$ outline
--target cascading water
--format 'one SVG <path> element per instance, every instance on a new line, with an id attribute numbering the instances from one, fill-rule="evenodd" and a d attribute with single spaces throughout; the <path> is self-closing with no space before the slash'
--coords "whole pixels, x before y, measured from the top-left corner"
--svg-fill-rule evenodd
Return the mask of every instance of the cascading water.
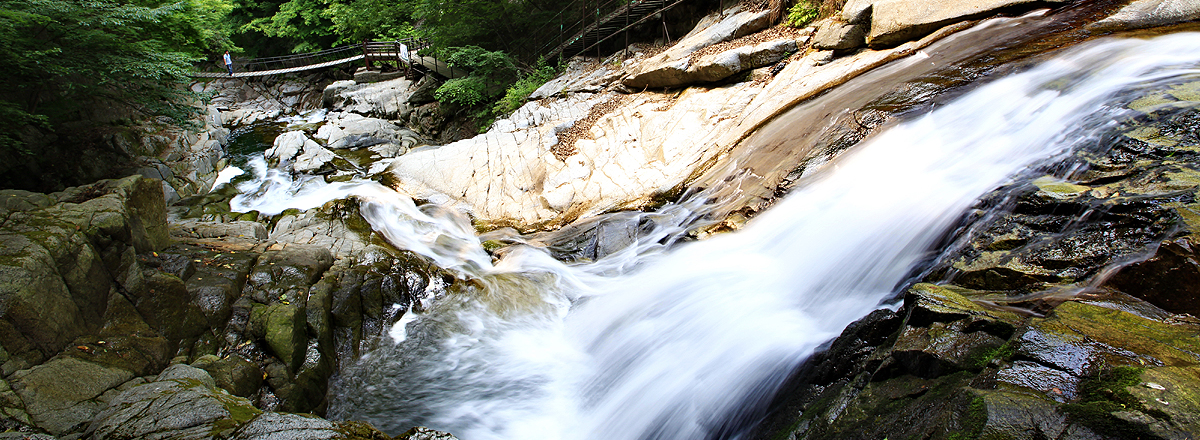
<path id="1" fill-rule="evenodd" d="M 390 432 L 421 424 L 454 433 L 464 439 L 688 439 L 738 436 L 727 421 L 770 398 L 789 372 L 848 324 L 889 301 L 938 240 L 980 195 L 1007 182 L 1029 166 L 1095 143 L 1095 137 L 1122 116 L 1120 101 L 1127 91 L 1198 72 L 1200 37 L 1182 34 L 1147 40 L 1110 40 L 1091 43 L 1019 74 L 991 82 L 924 116 L 889 128 L 806 176 L 793 192 L 738 232 L 668 249 L 655 244 L 678 234 L 705 212 L 711 194 L 696 195 L 647 217 L 658 223 L 658 234 L 594 263 L 567 266 L 534 247 L 519 246 L 493 264 L 466 220 L 448 209 L 415 206 L 411 201 L 374 183 L 325 185 L 308 181 L 303 198 L 317 200 L 356 194 L 364 199 L 363 215 L 395 245 L 424 254 L 474 281 L 432 302 L 420 316 L 406 316 L 391 333 L 398 343 L 377 348 L 348 369 L 335 390 L 330 416 L 366 420 Z M 291 203 L 275 191 L 296 191 L 296 183 L 277 176 L 244 188 L 257 193 L 235 201 L 235 206 L 269 212 Z"/>

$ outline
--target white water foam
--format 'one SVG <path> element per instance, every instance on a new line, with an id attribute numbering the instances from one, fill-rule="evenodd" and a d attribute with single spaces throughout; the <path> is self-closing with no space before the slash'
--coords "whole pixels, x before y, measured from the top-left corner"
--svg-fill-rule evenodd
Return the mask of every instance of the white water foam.
<path id="1" fill-rule="evenodd" d="M 1079 48 L 1028 71 L 990 83 L 929 114 L 888 129 L 809 176 L 792 193 L 738 232 L 662 251 L 652 246 L 616 254 L 591 265 L 565 266 L 533 247 L 519 247 L 494 265 L 481 249 L 465 217 L 443 210 L 414 207 L 411 201 L 379 186 L 273 181 L 266 171 L 257 189 L 294 193 L 295 201 L 273 196 L 241 200 L 237 206 L 268 212 L 289 203 L 311 206 L 311 197 L 367 191 L 364 215 L 397 246 L 421 253 L 479 283 L 445 297 L 405 328 L 403 343 L 383 347 L 363 357 L 338 388 L 330 415 L 366 420 L 391 431 L 422 424 L 469 439 L 694 439 L 712 436 L 732 414 L 770 397 L 789 371 L 851 322 L 881 306 L 935 242 L 980 195 L 1003 184 L 1022 169 L 1089 142 L 1122 112 L 1105 103 L 1119 92 L 1157 78 L 1194 73 L 1200 56 L 1200 36 L 1182 33 L 1150 40 L 1103 41 Z M 666 208 L 687 211 L 686 204 Z M 665 228 L 678 233 L 679 223 Z"/>

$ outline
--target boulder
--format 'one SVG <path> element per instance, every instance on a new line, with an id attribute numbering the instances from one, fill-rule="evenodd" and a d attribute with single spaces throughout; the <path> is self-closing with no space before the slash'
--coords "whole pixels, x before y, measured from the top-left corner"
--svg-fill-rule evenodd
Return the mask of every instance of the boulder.
<path id="1" fill-rule="evenodd" d="M 263 240 L 269 237 L 266 228 L 262 223 L 251 221 L 214 222 L 182 221 L 176 221 L 169 224 L 172 235 L 185 236 L 193 238 L 246 238 Z"/>
<path id="2" fill-rule="evenodd" d="M 377 146 L 383 144 L 396 144 L 392 149 L 401 148 L 405 151 L 416 146 L 427 144 L 415 132 L 398 126 L 387 120 L 363 117 L 356 114 L 332 114 L 328 124 L 322 127 L 314 137 L 325 140 L 329 149 L 348 149 L 352 150 Z"/>
<path id="3" fill-rule="evenodd" d="M 182 374 L 177 378 L 166 378 L 132 388 L 116 397 L 110 405 L 97 415 L 86 430 L 86 435 L 94 440 L 120 439 L 209 439 L 215 436 L 228 438 L 238 428 L 255 418 L 261 413 L 248 400 L 228 394 L 192 377 L 194 375 L 208 375 L 203 370 L 183 366 L 174 368 L 191 368 L 194 374 Z"/>
<path id="4" fill-rule="evenodd" d="M 418 106 L 425 104 L 431 103 L 436 101 L 435 94 L 436 90 L 440 87 L 441 82 L 431 75 L 427 75 L 418 80 L 413 87 L 413 91 L 409 97 L 408 102 L 413 105 Z"/>
<path id="5" fill-rule="evenodd" d="M 769 10 L 755 13 L 734 8 L 724 14 L 705 17 L 694 30 L 682 38 L 673 46 L 660 54 L 640 62 L 630 68 L 628 73 L 622 81 L 625 86 L 639 90 L 649 87 L 672 87 L 687 83 L 677 79 L 690 69 L 689 59 L 693 53 L 705 47 L 753 33 L 766 28 L 769 24 Z"/>
<path id="6" fill-rule="evenodd" d="M 373 78 L 359 80 L 356 73 L 356 85 L 343 81 L 334 83 L 325 89 L 323 96 L 327 107 L 333 110 L 353 113 L 365 116 L 394 119 L 410 107 L 410 99 L 419 89 L 415 87 L 413 82 L 405 78 L 386 78 L 392 75 L 403 75 L 403 73 L 379 75 Z"/>
<path id="7" fill-rule="evenodd" d="M 364 68 L 359 68 L 354 74 L 354 81 L 361 84 L 368 83 L 373 83 L 392 80 L 404 77 L 405 73 L 401 71 L 391 72 L 383 72 L 379 70 L 368 70 Z"/>
<path id="8" fill-rule="evenodd" d="M 273 147 L 264 153 L 267 158 L 276 162 L 283 168 L 296 173 L 314 173 L 332 161 L 337 159 L 337 155 L 307 137 L 303 131 L 291 131 L 280 135 L 275 139 Z"/>
<path id="9" fill-rule="evenodd" d="M 1031 0 L 933 0 L 916 2 L 909 0 L 878 0 L 871 3 L 870 8 L 871 25 L 866 40 L 872 48 L 888 47 L 918 39 L 938 29 L 954 23 L 986 17 L 999 10 L 1028 5 L 1035 6 L 1046 2 Z M 1055 0 L 1051 3 L 1063 3 L 1063 0 Z M 855 4 L 856 8 L 861 8 L 861 4 Z"/>
<path id="10" fill-rule="evenodd" d="M 331 201 L 316 209 L 312 209 L 301 213 L 284 215 L 279 218 L 270 234 L 270 239 L 282 242 L 314 246 L 327 249 L 338 259 L 358 254 L 378 238 L 369 224 L 359 211 L 360 201 L 356 197 Z"/>
<path id="11" fill-rule="evenodd" d="M 294 302 L 302 302 L 306 299 L 308 290 L 333 263 L 333 256 L 327 248 L 315 246 L 295 244 L 274 244 L 264 251 L 249 276 L 244 291 L 255 301 L 262 304 L 271 304 L 283 301 Z"/>
<path id="12" fill-rule="evenodd" d="M 193 302 L 193 298 L 183 280 L 173 275 L 154 269 L 142 269 L 140 275 L 135 273 L 123 280 L 122 284 L 127 292 L 133 305 L 149 326 L 174 344 L 180 341 L 197 337 L 208 328 L 208 320 L 200 307 Z"/>
<path id="13" fill-rule="evenodd" d="M 13 194 L 12 210 L 0 231 L 0 296 L 6 305 L 1 313 L 0 331 L 5 337 L 0 341 L 9 353 L 35 363 L 52 356 L 77 337 L 93 332 L 100 327 L 115 277 L 122 279 L 141 275 L 133 260 L 134 253 L 160 250 L 168 244 L 162 187 L 155 181 L 135 175 L 124 179 L 103 181 L 84 187 L 77 187 L 47 196 L 59 203 L 40 208 L 50 202 L 46 198 Z"/>
<path id="14" fill-rule="evenodd" d="M 345 437 L 340 428 L 332 422 L 312 416 L 308 416 L 296 414 L 264 413 L 237 430 L 232 437 L 233 440 L 293 440 L 340 439 Z"/>
<path id="15" fill-rule="evenodd" d="M 314 174 L 320 169 L 337 158 L 338 156 L 331 151 L 310 140 L 305 142 L 303 152 L 297 156 L 292 168 L 294 172 Z"/>
<path id="16" fill-rule="evenodd" d="M 223 389 L 234 395 L 242 397 L 248 397 L 259 390 L 263 381 L 263 371 L 258 365 L 235 353 L 222 357 L 211 355 L 201 356 L 191 365 L 209 373 L 212 377 L 215 386 Z"/>
<path id="17" fill-rule="evenodd" d="M 365 86 L 358 83 L 352 80 L 340 80 L 332 83 L 325 87 L 322 92 L 322 100 L 324 108 L 332 108 L 344 105 L 345 98 L 342 95 L 343 93 L 359 89 Z"/>
<path id="18" fill-rule="evenodd" d="M 423 427 L 416 427 L 395 437 L 398 440 L 457 440 L 457 438 L 450 433 L 442 432 Z"/>
<path id="19" fill-rule="evenodd" d="M 597 93 L 605 90 L 612 86 L 625 73 L 621 70 L 611 68 L 606 64 L 597 67 L 582 58 L 572 58 L 563 74 L 547 82 L 530 94 L 529 99 L 536 100 L 573 93 Z"/>
<path id="20" fill-rule="evenodd" d="M 99 399 L 103 393 L 134 378 L 134 372 L 86 361 L 69 356 L 63 356 L 27 370 L 18 371 L 8 378 L 13 389 L 20 398 L 34 426 L 56 435 L 73 432 L 82 428 L 107 405 Z"/>
<path id="21" fill-rule="evenodd" d="M 1184 313 L 1200 317 L 1200 258 L 1196 244 L 1190 236 L 1160 243 L 1155 254 L 1148 259 L 1123 267 L 1105 282 L 1106 286 L 1143 299 L 1172 313 Z"/>
<path id="22" fill-rule="evenodd" d="M 293 304 L 285 299 L 280 302 L 268 305 L 256 304 L 251 313 L 251 333 L 257 338 L 265 340 L 272 353 L 286 365 L 289 372 L 294 374 L 304 362 L 308 340 L 305 309 L 301 304 Z"/>
<path id="23" fill-rule="evenodd" d="M 636 75 L 627 76 L 623 81 L 624 85 L 635 89 L 669 87 L 675 87 L 692 84 L 709 83 L 722 80 L 740 72 L 772 64 L 784 58 L 797 50 L 796 41 L 789 39 L 782 39 L 731 49 L 720 53 L 703 56 L 693 62 L 689 58 L 663 65 L 657 69 L 644 69 Z"/>
<path id="24" fill-rule="evenodd" d="M 211 388 L 216 386 L 213 378 L 205 370 L 182 364 L 174 364 L 161 372 L 155 379 L 155 381 L 174 380 L 191 380 L 196 381 L 205 386 Z"/>
<path id="25" fill-rule="evenodd" d="M 827 20 L 822 23 L 815 34 L 812 41 L 813 46 L 820 50 L 846 50 L 856 48 L 865 45 L 866 32 L 868 28 L 867 23 L 852 24 L 835 20 Z"/>
<path id="26" fill-rule="evenodd" d="M 875 0 L 847 0 L 837 15 L 843 23 L 853 24 L 870 25 L 872 6 Z"/>
<path id="27" fill-rule="evenodd" d="M 1171 25 L 1186 22 L 1200 20 L 1200 3 L 1188 0 L 1137 0 L 1130 3 L 1109 17 L 1088 26 L 1089 30 L 1097 31 L 1146 28 Z"/>

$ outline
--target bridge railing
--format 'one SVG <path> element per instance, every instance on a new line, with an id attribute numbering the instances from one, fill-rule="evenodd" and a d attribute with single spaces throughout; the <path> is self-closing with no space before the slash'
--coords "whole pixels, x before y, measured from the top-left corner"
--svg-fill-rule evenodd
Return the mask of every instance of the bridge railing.
<path id="1" fill-rule="evenodd" d="M 278 70 L 295 68 L 352 57 L 358 54 L 361 50 L 359 45 L 346 45 L 316 52 L 283 56 L 246 59 L 241 57 L 233 59 L 234 70 L 238 72 L 249 72 Z"/>

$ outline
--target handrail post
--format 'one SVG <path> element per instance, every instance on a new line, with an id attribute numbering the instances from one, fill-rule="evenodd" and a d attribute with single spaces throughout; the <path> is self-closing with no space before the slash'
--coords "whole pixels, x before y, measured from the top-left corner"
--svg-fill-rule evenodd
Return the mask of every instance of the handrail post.
<path id="1" fill-rule="evenodd" d="M 368 43 L 365 39 L 362 44 L 362 50 L 363 50 L 365 66 L 367 71 L 373 70 L 372 68 L 370 56 L 368 52 Z"/>

